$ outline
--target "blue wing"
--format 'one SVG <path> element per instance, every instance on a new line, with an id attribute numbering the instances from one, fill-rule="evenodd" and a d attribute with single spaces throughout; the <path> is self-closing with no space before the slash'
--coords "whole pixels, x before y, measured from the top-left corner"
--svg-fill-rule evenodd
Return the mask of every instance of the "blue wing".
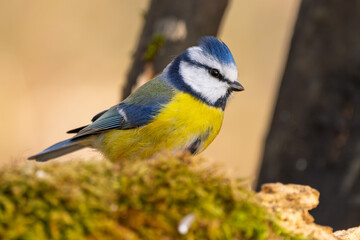
<path id="1" fill-rule="evenodd" d="M 173 89 L 159 77 L 158 77 L 145 84 L 121 103 L 109 109 L 98 114 L 93 118 L 94 122 L 83 128 L 79 128 L 78 134 L 73 137 L 74 139 L 88 135 L 98 134 L 113 129 L 130 129 L 143 126 L 149 123 L 159 112 L 163 106 L 170 101 L 174 94 Z M 69 132 L 75 131 L 73 130 Z"/>

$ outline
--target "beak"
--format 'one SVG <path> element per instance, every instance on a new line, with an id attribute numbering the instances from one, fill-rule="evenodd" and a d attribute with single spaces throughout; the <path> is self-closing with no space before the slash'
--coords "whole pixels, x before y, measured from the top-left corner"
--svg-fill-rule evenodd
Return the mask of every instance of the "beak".
<path id="1" fill-rule="evenodd" d="M 230 90 L 233 91 L 241 91 L 245 90 L 243 86 L 237 81 L 233 82 L 230 84 Z"/>

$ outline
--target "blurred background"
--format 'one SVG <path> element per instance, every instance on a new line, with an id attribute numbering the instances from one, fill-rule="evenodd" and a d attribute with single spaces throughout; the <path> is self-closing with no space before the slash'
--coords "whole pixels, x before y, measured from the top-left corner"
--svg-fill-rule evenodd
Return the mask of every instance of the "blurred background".
<path id="1" fill-rule="evenodd" d="M 16 0 L 10 1 L 0 0 L 0 101 L 2 113 L 0 145 L 1 161 L 24 160 L 27 156 L 36 153 L 53 144 L 68 137 L 67 130 L 88 124 L 93 115 L 119 102 L 121 92 L 144 22 L 144 16 L 149 4 L 149 0 L 123 1 L 110 0 L 105 4 L 100 0 L 56 1 L 37 0 L 32 2 Z M 261 0 L 257 1 L 231 1 L 221 22 L 218 36 L 229 46 L 235 58 L 239 72 L 239 80 L 247 90 L 234 95 L 226 110 L 224 123 L 220 134 L 202 155 L 224 166 L 228 174 L 238 177 L 254 177 L 257 170 L 265 135 L 273 109 L 274 101 L 288 51 L 288 47 L 297 13 L 299 0 L 282 0 L 274 1 Z M 60 158 L 72 159 L 80 156 L 97 154 L 92 150 L 83 150 L 77 153 Z"/>
<path id="2" fill-rule="evenodd" d="M 127 78 L 140 73 L 137 69 L 144 70 L 143 52 L 153 35 L 154 21 L 168 11 L 174 12 L 183 10 L 185 20 L 193 19 L 183 26 L 175 21 L 175 27 L 179 27 L 179 38 L 186 36 L 184 40 L 172 45 L 169 39 L 156 55 L 152 65 L 155 72 L 164 67 L 158 61 L 175 57 L 185 45 L 179 46 L 189 40 L 193 45 L 197 39 L 190 39 L 201 32 L 213 32 L 228 45 L 233 54 L 239 70 L 239 80 L 246 90 L 235 94 L 228 104 L 222 129 L 218 137 L 201 155 L 220 165 L 227 175 L 256 180 L 259 188 L 262 183 L 269 182 L 298 183 L 312 186 L 320 191 L 320 205 L 313 213 L 318 223 L 332 226 L 337 229 L 358 225 L 360 220 L 360 15 L 360 2 L 356 0 L 343 1 L 335 0 L 318 1 L 304 0 L 251 1 L 247 0 L 216 0 L 178 1 L 179 6 L 164 0 L 110 1 L 90 0 L 36 1 L 0 0 L 0 101 L 2 114 L 0 144 L 1 162 L 24 161 L 29 156 L 61 140 L 68 138 L 66 131 L 87 124 L 95 114 L 118 103 L 126 89 L 130 90 Z M 83 150 L 56 160 L 90 158 L 99 154 L 93 150 Z M 215 8 L 220 2 L 225 4 L 220 8 Z"/>

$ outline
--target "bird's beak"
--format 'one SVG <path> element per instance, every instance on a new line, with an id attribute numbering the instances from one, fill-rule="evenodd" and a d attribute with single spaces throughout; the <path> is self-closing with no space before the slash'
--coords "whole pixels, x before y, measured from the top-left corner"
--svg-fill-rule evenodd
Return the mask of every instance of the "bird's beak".
<path id="1" fill-rule="evenodd" d="M 245 90 L 243 86 L 237 81 L 233 82 L 230 84 L 230 90 L 233 91 L 241 91 Z"/>

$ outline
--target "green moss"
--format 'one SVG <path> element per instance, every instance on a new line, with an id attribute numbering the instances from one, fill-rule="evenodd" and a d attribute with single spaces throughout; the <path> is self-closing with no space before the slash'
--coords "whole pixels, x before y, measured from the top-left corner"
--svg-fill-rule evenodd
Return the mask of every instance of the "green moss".
<path id="1" fill-rule="evenodd" d="M 39 164 L 32 162 L 10 167 L 3 167 L 0 171 L 0 239 L 122 239 L 126 240 L 153 239 L 267 239 L 271 236 L 281 236 L 281 239 L 301 239 L 280 228 L 276 221 L 276 217 L 269 215 L 253 198 L 253 194 L 236 182 L 221 176 L 212 169 L 201 169 L 187 159 L 164 156 L 152 161 L 133 161 L 120 166 L 104 161 L 87 161 Z M 180 235 L 176 227 L 183 217 L 190 213 L 195 214 L 196 218 L 187 235 Z"/>
<path id="2" fill-rule="evenodd" d="M 148 45 L 146 50 L 144 54 L 144 59 L 147 61 L 153 61 L 158 51 L 161 49 L 165 42 L 165 36 L 164 36 L 160 34 L 154 34 L 151 41 Z"/>

